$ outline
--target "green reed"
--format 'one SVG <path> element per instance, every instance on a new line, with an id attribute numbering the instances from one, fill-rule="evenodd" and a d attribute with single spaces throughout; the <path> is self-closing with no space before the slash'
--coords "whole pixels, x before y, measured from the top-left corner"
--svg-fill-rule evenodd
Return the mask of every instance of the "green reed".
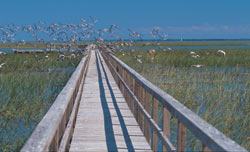
<path id="1" fill-rule="evenodd" d="M 81 55 L 70 59 L 58 60 L 59 53 L 49 53 L 47 58 L 45 54 L 10 54 L 6 56 L 0 56 L 0 63 L 6 63 L 0 70 L 0 139 L 0 151 L 18 151 L 22 146 L 31 134 L 36 125 L 38 124 L 64 86 L 82 57 Z M 70 53 L 66 53 L 65 55 L 70 55 Z"/>

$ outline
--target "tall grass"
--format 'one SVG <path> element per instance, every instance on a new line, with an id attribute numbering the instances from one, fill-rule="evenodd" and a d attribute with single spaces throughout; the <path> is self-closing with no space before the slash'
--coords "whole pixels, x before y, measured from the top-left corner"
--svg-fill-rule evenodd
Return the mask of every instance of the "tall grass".
<path id="1" fill-rule="evenodd" d="M 77 65 L 81 59 L 81 55 L 73 59 L 57 60 L 59 53 L 51 53 L 47 59 L 44 54 L 35 55 L 33 54 L 11 54 L 7 56 L 0 56 L 0 63 L 6 63 L 0 70 L 0 140 L 0 151 L 18 151 L 22 146 L 31 134 L 36 125 L 40 121 L 64 86 Z"/>
<path id="2" fill-rule="evenodd" d="M 151 56 L 146 51 L 124 52 L 118 52 L 116 55 L 130 66 L 140 73 L 149 80 L 170 94 L 219 130 L 248 150 L 250 150 L 250 142 L 249 138 L 250 134 L 250 56 L 250 50 L 226 50 L 226 56 L 218 54 L 216 50 L 206 50 L 194 51 L 201 56 L 198 58 L 192 58 L 189 52 L 191 51 L 178 50 L 180 51 L 167 51 L 169 52 L 158 51 L 154 56 L 154 61 L 151 60 Z M 201 144 L 188 131 L 187 140 L 188 140 L 187 149 L 192 151 L 200 149 Z M 176 143 L 176 119 L 172 118 L 171 135 L 171 139 L 173 143 Z M 198 68 L 191 66 L 195 64 L 204 64 L 205 66 Z M 143 63 L 144 64 L 139 64 L 137 60 L 138 54 Z"/>

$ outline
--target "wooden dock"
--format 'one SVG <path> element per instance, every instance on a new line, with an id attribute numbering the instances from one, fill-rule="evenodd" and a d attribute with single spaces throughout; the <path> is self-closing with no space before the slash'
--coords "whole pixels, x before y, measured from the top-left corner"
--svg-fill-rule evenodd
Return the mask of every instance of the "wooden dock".
<path id="1" fill-rule="evenodd" d="M 89 67 L 87 73 L 85 83 L 83 89 L 83 94 L 81 99 L 77 116 L 76 123 L 72 140 L 70 148 L 70 151 L 139 151 L 151 151 L 151 148 L 147 142 L 139 126 L 129 108 L 125 100 L 105 63 L 101 57 L 97 56 L 96 52 L 92 51 L 89 63 Z"/>
<path id="2" fill-rule="evenodd" d="M 246 150 L 230 139 L 210 124 L 205 121 L 174 98 L 147 80 L 116 57 L 106 50 L 98 50 L 95 45 L 89 45 L 89 54 L 83 58 L 67 83 L 54 102 L 49 110 L 37 126 L 28 140 L 21 150 L 22 152 L 65 151 L 144 151 L 185 151 L 191 147 L 186 147 L 187 140 L 187 130 L 198 139 L 201 145 L 200 151 L 239 151 L 246 152 Z M 172 144 L 171 130 L 176 136 L 176 144 Z M 171 118 L 177 119 L 177 124 Z M 172 122 L 176 125 L 171 126 Z M 174 129 L 169 129 L 173 127 L 177 127 Z"/>
<path id="3" fill-rule="evenodd" d="M 45 53 L 45 50 L 40 49 L 36 49 L 24 50 L 14 49 L 14 51 L 13 49 L 14 53 L 19 54 L 25 54 L 38 53 Z"/>

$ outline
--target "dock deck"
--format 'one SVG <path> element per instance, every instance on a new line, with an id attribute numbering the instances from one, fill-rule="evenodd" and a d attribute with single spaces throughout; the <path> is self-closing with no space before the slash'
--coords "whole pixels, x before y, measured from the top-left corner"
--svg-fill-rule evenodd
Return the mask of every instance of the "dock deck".
<path id="1" fill-rule="evenodd" d="M 70 151 L 151 151 L 151 148 L 147 141 L 134 117 L 127 104 L 124 98 L 105 63 L 100 55 L 96 51 L 92 51 L 89 63 L 89 67 L 87 73 L 85 83 L 83 87 L 83 92 L 82 97 L 80 103 L 73 135 L 72 141 L 70 147 Z"/>

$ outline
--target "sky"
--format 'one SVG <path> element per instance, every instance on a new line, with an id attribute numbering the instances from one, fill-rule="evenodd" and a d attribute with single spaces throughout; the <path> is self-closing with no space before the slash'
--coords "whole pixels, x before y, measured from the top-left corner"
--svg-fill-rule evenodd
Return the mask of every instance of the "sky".
<path id="1" fill-rule="evenodd" d="M 155 27 L 160 27 L 162 32 L 168 34 L 168 39 L 177 39 L 181 38 L 188 39 L 239 39 L 243 38 L 248 39 L 250 38 L 250 0 L 125 0 L 45 0 L 1 0 L 0 5 L 0 26 L 13 23 L 20 25 L 36 23 L 41 20 L 50 23 L 78 23 L 81 18 L 89 18 L 90 15 L 98 20 L 97 27 L 108 27 L 112 24 L 115 24 L 119 26 L 121 31 L 125 31 L 129 28 L 142 33 L 146 36 L 150 37 L 149 33 Z"/>

